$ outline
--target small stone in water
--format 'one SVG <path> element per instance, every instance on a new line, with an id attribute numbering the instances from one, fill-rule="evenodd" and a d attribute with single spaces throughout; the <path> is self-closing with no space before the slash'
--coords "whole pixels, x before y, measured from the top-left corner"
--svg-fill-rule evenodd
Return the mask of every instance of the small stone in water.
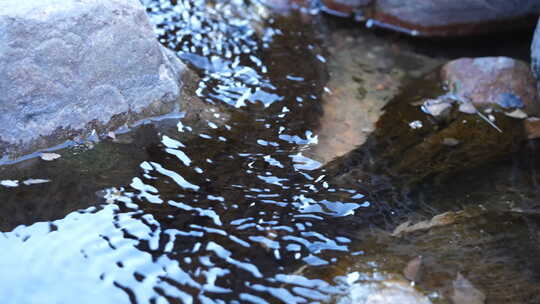
<path id="1" fill-rule="evenodd" d="M 364 293 L 369 293 L 363 302 L 362 299 L 358 297 L 355 302 L 353 299 L 350 303 L 379 304 L 431 304 L 431 301 L 424 295 L 418 291 L 407 282 L 398 280 L 388 280 L 382 282 L 379 286 L 374 288 L 376 290 L 365 290 Z M 361 291 L 357 291 L 357 293 L 361 293 Z"/>
<path id="2" fill-rule="evenodd" d="M 434 117 L 445 116 L 449 113 L 452 106 L 451 103 L 435 99 L 429 99 L 424 102 L 422 106 L 422 110 L 428 114 L 434 116 Z"/>
<path id="3" fill-rule="evenodd" d="M 61 155 L 56 153 L 41 153 L 40 157 L 41 157 L 42 160 L 47 161 L 51 161 L 57 159 L 61 157 Z"/>
<path id="4" fill-rule="evenodd" d="M 404 268 L 403 273 L 405 277 L 409 280 L 413 282 L 417 282 L 419 280 L 420 276 L 421 269 L 422 263 L 422 256 L 419 256 L 415 258 L 408 262 L 407 266 Z"/>
<path id="5" fill-rule="evenodd" d="M 524 126 L 526 134 L 528 139 L 533 139 L 540 138 L 540 118 L 534 117 L 533 117 L 526 119 L 524 122 Z"/>
<path id="6" fill-rule="evenodd" d="M 460 142 L 460 141 L 454 138 L 444 138 L 442 143 L 444 144 L 442 145 L 451 146 L 455 146 L 459 144 Z"/>
<path id="7" fill-rule="evenodd" d="M 0 180 L 0 185 L 1 185 L 5 187 L 17 187 L 19 186 L 19 182 L 16 180 L 2 180 L 1 182 Z"/>
<path id="8" fill-rule="evenodd" d="M 423 125 L 421 121 L 417 120 L 410 122 L 409 125 L 412 129 L 418 129 L 423 127 Z"/>
<path id="9" fill-rule="evenodd" d="M 392 233 L 392 236 L 400 236 L 404 234 L 423 230 L 427 230 L 435 227 L 447 225 L 454 223 L 460 216 L 466 216 L 465 211 L 458 211 L 456 212 L 447 212 L 434 216 L 431 220 L 427 220 L 412 224 L 411 221 L 407 221 L 397 226 Z"/>
<path id="10" fill-rule="evenodd" d="M 464 102 L 466 103 L 461 103 L 459 106 L 459 111 L 468 114 L 475 114 L 477 111 L 473 104 L 469 102 Z"/>
<path id="11" fill-rule="evenodd" d="M 473 284 L 460 273 L 458 271 L 456 279 L 453 282 L 453 292 L 451 298 L 454 304 L 484 304 L 486 299 L 485 294 L 476 288 L 475 288 Z"/>
<path id="12" fill-rule="evenodd" d="M 84 143 L 84 147 L 85 147 L 90 150 L 94 148 L 95 146 L 94 142 L 90 141 L 88 141 Z"/>
<path id="13" fill-rule="evenodd" d="M 114 140 L 116 139 L 116 136 L 114 132 L 113 131 L 109 131 L 107 134 L 108 137 Z"/>
<path id="14" fill-rule="evenodd" d="M 529 116 L 527 114 L 520 109 L 515 109 L 514 111 L 510 112 L 505 112 L 505 115 L 513 118 L 520 119 L 525 119 Z"/>

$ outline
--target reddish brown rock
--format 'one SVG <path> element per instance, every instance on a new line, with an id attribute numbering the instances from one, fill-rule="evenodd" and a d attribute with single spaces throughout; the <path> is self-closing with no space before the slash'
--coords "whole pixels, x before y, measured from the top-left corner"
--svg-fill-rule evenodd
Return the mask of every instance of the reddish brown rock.
<path id="1" fill-rule="evenodd" d="M 322 0 L 324 8 L 324 10 L 328 13 L 339 16 L 348 17 L 352 15 L 361 8 L 365 8 L 374 1 L 372 0 Z"/>
<path id="2" fill-rule="evenodd" d="M 536 139 L 540 138 L 540 118 L 536 117 L 532 117 L 525 120 L 524 121 L 524 128 L 528 139 Z"/>
<path id="3" fill-rule="evenodd" d="M 481 0 L 410 0 L 405 2 L 401 0 L 323 0 L 323 3 L 330 13 L 346 16 L 357 15 L 367 20 L 368 24 L 403 32 L 411 35 L 430 36 L 455 36 L 500 31 L 508 31 L 518 28 L 532 25 L 540 12 L 540 2 L 536 0 L 493 0 L 489 1 Z"/>
<path id="4" fill-rule="evenodd" d="M 530 70 L 529 65 L 524 62 L 505 57 L 484 57 L 482 58 L 463 58 L 452 61 L 446 64 L 441 71 L 441 79 L 446 82 L 449 89 L 460 99 L 471 102 L 477 107 L 481 107 L 489 105 L 496 104 L 504 108 L 520 108 L 526 113 L 531 116 L 540 114 L 540 103 L 538 100 L 535 81 Z"/>

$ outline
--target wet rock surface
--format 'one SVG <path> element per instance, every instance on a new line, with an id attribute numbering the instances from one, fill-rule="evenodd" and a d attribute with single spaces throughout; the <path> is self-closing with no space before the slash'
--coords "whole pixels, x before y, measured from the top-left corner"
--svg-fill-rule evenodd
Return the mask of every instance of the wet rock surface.
<path id="1" fill-rule="evenodd" d="M 464 58 L 455 60 L 445 64 L 441 71 L 441 79 L 448 87 L 457 98 L 463 102 L 469 102 L 478 108 L 485 108 L 491 106 L 497 106 L 504 109 L 522 109 L 527 115 L 536 115 L 540 114 L 540 102 L 535 87 L 535 82 L 530 70 L 529 65 L 525 62 L 505 57 L 485 57 L 481 58 Z"/>
<path id="2" fill-rule="evenodd" d="M 431 184 L 412 198 L 416 206 L 407 212 L 389 229 L 364 229 L 357 232 L 357 237 L 363 241 L 351 249 L 354 253 L 333 267 L 329 276 L 344 275 L 353 283 L 346 296 L 337 298 L 347 304 L 355 296 L 365 301 L 366 296 L 374 293 L 372 286 L 387 281 L 404 281 L 413 263 L 420 255 L 419 276 L 415 276 L 414 285 L 416 292 L 427 296 L 432 303 L 537 303 L 539 287 L 537 262 L 539 249 L 538 242 L 538 228 L 540 223 L 536 190 L 538 161 L 530 163 L 530 157 L 520 153 L 511 161 L 489 166 L 436 186 Z"/>
<path id="3" fill-rule="evenodd" d="M 161 46 L 157 41 L 142 5 L 136 0 L 99 1 L 95 0 L 73 1 L 61 1 L 51 0 L 34 2 L 9 0 L 0 2 L 0 25 L 3 30 L 0 39 L 0 89 L 3 93 L 0 97 L 0 154 L 5 157 L 32 152 L 38 149 L 50 147 L 79 136 L 83 138 L 91 134 L 94 129 L 103 132 L 142 118 L 163 114 L 179 108 L 182 98 L 182 82 L 189 82 L 193 75 L 175 55 Z"/>
<path id="4" fill-rule="evenodd" d="M 331 14 L 345 17 L 349 17 L 358 11 L 359 9 L 364 8 L 371 4 L 374 0 L 322 0 L 323 6 L 325 11 Z"/>
<path id="5" fill-rule="evenodd" d="M 389 255 L 379 256 L 383 268 L 391 269 L 406 264 L 408 259 L 420 253 L 424 258 L 422 278 L 417 282 L 417 287 L 433 292 L 437 291 L 441 298 L 435 303 L 445 302 L 456 303 L 536 303 L 534 299 L 538 296 L 538 281 L 534 279 L 535 273 L 534 266 L 539 248 L 531 237 L 536 237 L 528 231 L 535 228 L 539 220 L 537 215 L 508 212 L 498 212 L 472 208 L 459 213 L 453 222 L 423 231 L 413 232 L 399 239 L 389 239 L 379 236 L 376 242 L 388 250 Z M 515 283 L 508 285 L 508 280 Z"/>
<path id="6" fill-rule="evenodd" d="M 532 71 L 537 81 L 537 86 L 539 94 L 540 94 L 540 18 L 534 34 L 534 38 L 531 47 L 531 61 Z"/>
<path id="7" fill-rule="evenodd" d="M 336 302 L 339 304 L 431 304 L 432 302 L 424 295 L 415 289 L 408 281 L 396 279 L 393 280 L 389 279 L 378 282 L 362 283 L 353 284 L 348 296 L 341 298 Z"/>
<path id="8" fill-rule="evenodd" d="M 533 279 L 535 270 L 529 268 L 536 263 L 536 255 L 539 249 L 533 240 L 525 241 L 535 236 L 528 231 L 538 225 L 538 216 L 534 214 L 522 214 L 510 212 L 497 212 L 471 208 L 459 214 L 453 223 L 432 228 L 427 231 L 418 231 L 403 237 L 391 251 L 413 254 L 422 254 L 425 258 L 423 276 L 418 286 L 429 289 L 438 289 L 455 303 L 483 303 L 487 298 L 487 303 L 534 303 L 538 290 L 538 281 Z M 494 260 L 504 261 L 505 265 L 498 267 Z M 508 279 L 520 284 L 507 285 Z M 497 258 L 497 252 L 502 253 Z M 523 246 L 518 245 L 521 241 Z"/>
<path id="9" fill-rule="evenodd" d="M 375 35 L 367 30 L 355 32 L 341 29 L 332 31 L 327 37 L 328 53 L 327 60 L 329 77 L 323 97 L 322 106 L 322 113 L 317 130 L 319 144 L 309 150 L 308 155 L 324 164 L 349 152 L 364 143 L 368 136 L 375 128 L 375 123 L 383 113 L 383 107 L 394 97 L 398 94 L 399 90 L 409 82 L 431 71 L 444 61 L 419 54 L 413 52 L 410 47 L 401 41 L 389 41 Z"/>
<path id="10" fill-rule="evenodd" d="M 337 12 L 342 15 L 349 16 L 354 13 L 359 19 L 368 20 L 368 24 L 406 33 L 411 35 L 432 36 L 451 36 L 482 33 L 486 32 L 505 31 L 525 26 L 530 26 L 534 17 L 540 13 L 540 5 L 536 0 L 518 1 L 509 1 L 503 0 L 489 1 L 477 0 L 471 1 L 425 0 L 409 1 L 405 4 L 398 0 L 385 0 L 363 1 L 359 0 L 343 1 L 327 0 L 323 2 L 330 12 Z"/>
<path id="11" fill-rule="evenodd" d="M 339 159 L 329 164 L 329 170 L 346 179 L 357 179 L 362 180 L 374 173 L 379 175 L 384 179 L 390 178 L 392 183 L 406 187 L 415 185 L 429 178 L 443 180 L 456 174 L 505 158 L 517 149 L 526 136 L 523 130 L 522 119 L 507 116 L 504 112 L 492 111 L 488 114 L 475 110 L 466 112 L 459 102 L 455 103 L 452 96 L 448 102 L 449 93 L 444 91 L 444 87 L 436 74 L 432 74 L 412 84 L 384 108 L 385 112 L 377 122 L 375 131 L 369 136 L 365 144 Z M 438 116 L 430 115 L 425 111 L 436 108 Z M 450 103 L 442 109 L 439 105 L 444 105 Z"/>
<path id="12" fill-rule="evenodd" d="M 540 138 L 540 118 L 536 117 L 529 117 L 531 118 L 527 118 L 524 122 L 524 126 L 526 134 L 528 139 L 536 139 Z"/>
<path id="13" fill-rule="evenodd" d="M 140 169 L 140 162 L 147 159 L 164 146 L 159 137 L 164 132 L 171 133 L 178 129 L 178 119 L 183 115 L 179 115 L 155 121 L 147 120 L 132 129 L 110 134 L 98 141 L 87 141 L 56 152 L 54 159 L 47 160 L 36 157 L 7 166 L 0 166 L 0 179 L 17 182 L 17 187 L 2 187 L 4 200 L 17 200 L 20 204 L 0 204 L 0 214 L 11 214 L 14 216 L 0 216 L 0 230 L 9 231 L 20 225 L 29 225 L 37 221 L 52 221 L 66 214 L 94 206 L 96 202 L 107 203 L 103 197 L 108 193 L 104 189 L 113 184 L 129 184 L 132 178 Z M 202 133 L 211 131 L 211 126 L 222 126 L 230 119 L 225 109 L 204 104 L 199 100 L 190 101 L 186 114 L 180 119 L 185 123 L 189 123 L 191 130 Z M 196 136 L 185 131 L 178 139 L 184 142 L 192 140 Z M 38 184 L 24 183 L 30 180 L 44 181 Z M 115 192 L 108 195 L 113 197 Z"/>

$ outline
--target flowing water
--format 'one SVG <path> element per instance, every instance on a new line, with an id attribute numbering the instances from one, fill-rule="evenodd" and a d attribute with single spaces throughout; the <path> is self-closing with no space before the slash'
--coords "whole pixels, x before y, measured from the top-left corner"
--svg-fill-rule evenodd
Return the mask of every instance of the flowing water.
<path id="1" fill-rule="evenodd" d="M 259 2 L 186 0 L 145 1 L 160 41 L 192 66 L 200 76 L 196 95 L 209 104 L 209 112 L 197 120 L 175 117 L 143 124 L 117 138 L 61 150 L 62 157 L 52 163 L 34 159 L 1 168 L 4 180 L 18 180 L 20 186 L 1 188 L 0 294 L 4 303 L 303 303 L 331 301 L 350 292 L 351 283 L 377 274 L 351 270 L 346 261 L 366 254 L 360 231 L 375 227 L 384 228 L 411 208 L 409 199 L 396 195 L 389 199 L 377 196 L 381 192 L 357 180 L 332 180 L 325 169 L 323 161 L 309 155 L 320 143 L 317 135 L 323 110 L 322 98 L 328 78 L 327 59 L 320 35 L 312 25 L 318 19 L 316 7 L 303 8 L 300 13 L 280 6 L 278 15 Z M 35 179 L 48 179 L 46 183 L 37 183 Z"/>

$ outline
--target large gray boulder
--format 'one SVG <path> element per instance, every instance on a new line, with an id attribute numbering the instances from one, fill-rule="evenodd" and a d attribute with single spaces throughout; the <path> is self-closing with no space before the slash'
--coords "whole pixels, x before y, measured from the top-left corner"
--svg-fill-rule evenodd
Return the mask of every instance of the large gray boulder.
<path id="1" fill-rule="evenodd" d="M 45 0 L 35 1 L 1 0 L 0 8 L 0 159 L 34 151 L 59 144 L 76 137 L 83 138 L 95 130 L 103 132 L 138 119 L 167 113 L 177 108 L 182 97 L 182 78 L 186 78 L 188 70 L 175 54 L 158 44 L 144 8 L 138 0 Z"/>

